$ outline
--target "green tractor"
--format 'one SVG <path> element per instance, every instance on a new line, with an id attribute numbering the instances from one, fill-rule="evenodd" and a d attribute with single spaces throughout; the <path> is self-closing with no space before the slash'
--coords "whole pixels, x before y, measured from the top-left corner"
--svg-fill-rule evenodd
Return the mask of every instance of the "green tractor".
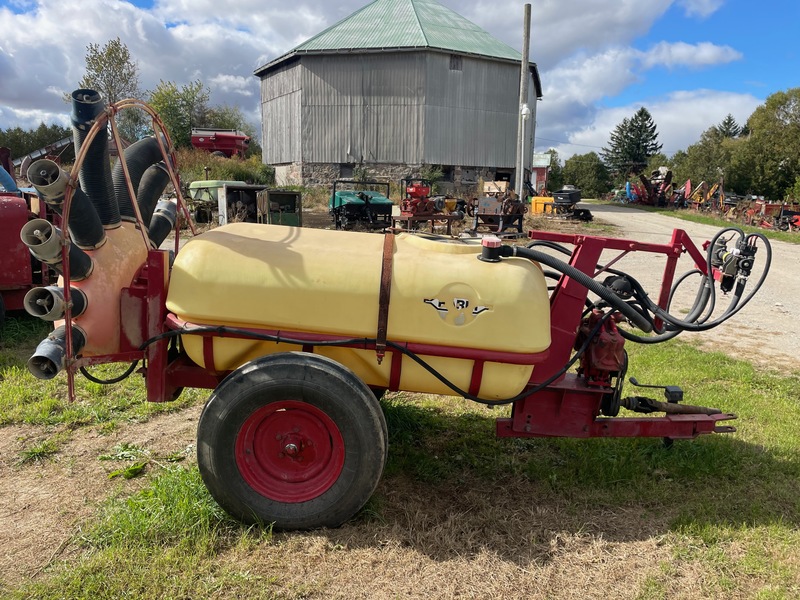
<path id="1" fill-rule="evenodd" d="M 372 229 L 382 229 L 391 226 L 393 204 L 389 197 L 389 182 L 369 181 L 336 180 L 333 186 L 333 190 L 329 203 L 329 212 L 333 218 L 336 229 L 352 229 L 354 225 L 360 225 Z"/>

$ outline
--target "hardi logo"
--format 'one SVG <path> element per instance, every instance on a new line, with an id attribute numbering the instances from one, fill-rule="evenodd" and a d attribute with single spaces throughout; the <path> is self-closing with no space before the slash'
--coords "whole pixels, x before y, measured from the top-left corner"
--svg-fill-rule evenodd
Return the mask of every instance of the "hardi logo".
<path id="1" fill-rule="evenodd" d="M 475 320 L 480 315 L 490 311 L 493 307 L 472 299 L 477 296 L 474 290 L 463 284 L 454 284 L 445 288 L 437 297 L 423 299 L 424 304 L 431 306 L 443 321 L 451 325 L 460 326 L 468 324 Z"/>

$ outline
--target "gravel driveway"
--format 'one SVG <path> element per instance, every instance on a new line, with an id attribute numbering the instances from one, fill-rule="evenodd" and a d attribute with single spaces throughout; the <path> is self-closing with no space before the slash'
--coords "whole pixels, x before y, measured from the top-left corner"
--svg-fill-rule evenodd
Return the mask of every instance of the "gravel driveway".
<path id="1" fill-rule="evenodd" d="M 709 331 L 681 334 L 680 338 L 766 367 L 776 368 L 784 372 L 800 372 L 800 338 L 794 330 L 794 324 L 800 322 L 800 311 L 793 300 L 800 297 L 800 245 L 771 240 L 773 259 L 769 274 L 762 288 L 745 308 L 725 323 Z M 718 227 L 698 224 L 621 205 L 598 205 L 590 206 L 595 220 L 608 222 L 620 228 L 617 236 L 644 242 L 668 243 L 673 229 L 678 228 L 686 231 L 698 247 L 711 238 L 719 231 Z M 652 298 L 657 298 L 664 259 L 638 251 L 627 256 L 614 266 L 629 273 L 639 280 Z M 688 306 L 689 289 L 694 290 L 697 279 L 692 278 L 685 284 L 687 293 L 676 300 L 679 304 L 670 311 L 677 316 L 684 314 L 679 310 L 681 306 Z M 692 269 L 692 263 L 685 255 L 679 262 L 677 275 Z M 764 251 L 760 249 L 755 259 L 759 267 L 764 264 Z M 718 297 L 718 305 L 727 306 L 727 297 Z M 747 292 L 756 281 L 752 277 Z"/>

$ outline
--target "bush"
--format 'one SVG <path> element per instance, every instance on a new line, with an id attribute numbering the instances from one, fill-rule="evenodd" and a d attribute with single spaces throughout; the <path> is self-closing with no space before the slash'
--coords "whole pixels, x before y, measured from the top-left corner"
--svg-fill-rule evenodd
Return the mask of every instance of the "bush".
<path id="1" fill-rule="evenodd" d="M 252 184 L 275 185 L 275 174 L 273 168 L 262 163 L 258 157 L 253 157 L 243 160 L 236 158 L 231 159 L 215 156 L 204 151 L 195 149 L 180 149 L 176 151 L 179 172 L 181 179 L 184 184 L 199 180 L 219 180 L 242 181 Z"/>

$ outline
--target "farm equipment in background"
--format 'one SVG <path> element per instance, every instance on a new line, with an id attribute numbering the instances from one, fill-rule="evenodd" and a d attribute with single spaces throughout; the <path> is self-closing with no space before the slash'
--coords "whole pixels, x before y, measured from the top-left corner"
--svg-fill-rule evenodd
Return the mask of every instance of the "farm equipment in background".
<path id="1" fill-rule="evenodd" d="M 198 180 L 189 184 L 190 205 L 196 223 L 210 223 L 215 213 L 220 226 L 230 222 L 260 222 L 258 196 L 267 189 L 267 185 L 249 184 L 243 181 L 207 180 Z"/>
<path id="2" fill-rule="evenodd" d="M 690 195 L 687 200 L 687 206 L 692 209 L 698 211 L 711 211 L 716 210 L 723 211 L 725 198 L 722 179 L 710 186 L 703 180 Z"/>
<path id="3" fill-rule="evenodd" d="M 794 210 L 788 210 L 786 205 L 782 206 L 781 211 L 775 221 L 774 227 L 779 230 L 784 231 L 795 231 L 800 230 L 800 210 L 795 210 L 800 208 L 797 204 L 790 205 Z"/>
<path id="4" fill-rule="evenodd" d="M 57 222 L 57 214 L 31 190 L 19 189 L 14 175 L 15 171 L 7 148 L 0 148 L 0 209 L 0 254 L 3 258 L 0 262 L 0 328 L 3 324 L 6 311 L 16 311 L 24 309 L 26 296 L 32 289 L 50 285 L 55 279 L 55 273 L 46 262 L 35 259 L 20 238 L 19 232 L 33 219 L 39 219 L 48 223 Z"/>
<path id="5" fill-rule="evenodd" d="M 692 191 L 691 179 L 687 179 L 683 186 L 677 187 L 672 190 L 671 198 L 669 204 L 675 208 L 688 208 L 688 199 L 691 195 Z"/>
<path id="6" fill-rule="evenodd" d="M 431 196 L 432 184 L 429 180 L 418 178 L 401 179 L 400 186 L 403 194 L 399 213 L 392 216 L 393 227 L 410 231 L 417 230 L 426 223 L 430 223 L 431 232 L 435 231 L 437 226 L 444 226 L 448 235 L 452 234 L 452 222 L 463 220 L 466 208 L 466 202 L 460 199 L 441 196 Z"/>
<path id="7" fill-rule="evenodd" d="M 72 145 L 73 141 L 71 137 L 67 137 L 48 144 L 45 146 L 30 152 L 24 156 L 18 157 L 11 161 L 11 166 L 5 165 L 4 166 L 8 172 L 13 174 L 14 170 L 18 168 L 22 178 L 27 172 L 28 168 L 33 161 L 44 158 L 48 159 L 60 164 L 61 155 Z"/>
<path id="8" fill-rule="evenodd" d="M 508 181 L 494 181 L 485 184 L 484 196 L 479 199 L 474 198 L 465 204 L 466 214 L 473 219 L 472 231 L 476 232 L 482 227 L 496 233 L 504 233 L 513 227 L 518 233 L 522 233 L 523 227 L 523 218 L 528 210 L 528 205 L 520 200 L 514 192 L 508 188 Z"/>
<path id="9" fill-rule="evenodd" d="M 74 374 L 94 364 L 131 363 L 127 375 L 142 361 L 148 402 L 164 402 L 176 398 L 185 386 L 214 389 L 198 421 L 197 457 L 200 473 L 211 494 L 228 513 L 248 523 L 272 524 L 277 530 L 341 526 L 366 504 L 380 480 L 387 457 L 389 432 L 378 398 L 387 390 L 453 395 L 490 406 L 511 404 L 511 413 L 496 420 L 498 437 L 647 437 L 673 440 L 734 431 L 726 422 L 736 417 L 715 408 L 687 405 L 678 386 L 664 387 L 664 400 L 622 392 L 628 369 L 625 342 L 655 343 L 717 326 L 745 307 L 764 282 L 772 256 L 767 238 L 731 227 L 722 230 L 700 249 L 679 229 L 664 245 L 595 236 L 531 231 L 528 245 L 509 245 L 493 234 L 479 240 L 387 233 L 380 235 L 234 222 L 197 235 L 181 248 L 176 239 L 174 261 L 145 224 L 152 205 L 135 181 L 149 160 L 123 168 L 127 184 L 106 196 L 108 155 L 81 150 L 75 168 L 89 185 L 80 193 L 68 179 L 63 203 L 64 233 L 45 228 L 46 222 L 24 226 L 21 237 L 38 258 L 59 256 L 64 302 L 53 312 L 57 329 L 37 347 L 27 366 L 34 376 L 48 380 L 65 370 L 69 396 L 74 399 Z M 660 289 L 652 298 L 634 276 L 619 269 L 630 252 L 649 252 L 666 261 Z M 96 121 L 89 131 L 75 127 L 88 145 L 118 107 L 88 111 L 85 102 L 98 103 L 93 92 L 74 92 L 75 112 Z M 689 309 L 672 306 L 676 291 L 690 279 L 675 274 L 681 256 L 689 256 L 698 285 Z M 99 230 L 74 227 L 68 215 L 93 213 L 105 216 Z M 179 191 L 173 156 L 162 147 L 164 166 Z M 66 234 L 93 243 L 93 250 L 72 247 Z M 134 206 L 125 190 L 133 188 L 138 200 Z M 621 409 L 647 416 L 619 416 Z M 72 311 L 82 297 L 85 311 Z M 726 307 L 718 293 L 729 293 Z"/>
<path id="10" fill-rule="evenodd" d="M 786 231 L 795 231 L 800 229 L 800 207 L 797 203 L 767 202 L 761 197 L 755 200 L 748 196 L 740 204 L 740 208 L 735 216 L 737 220 L 746 225 L 755 226 L 767 229 Z"/>
<path id="11" fill-rule="evenodd" d="M 569 219 L 573 219 L 586 222 L 593 221 L 593 216 L 590 210 L 585 208 L 578 208 L 577 204 L 581 199 L 581 190 L 571 185 L 566 185 L 560 190 L 553 192 L 553 201 L 552 210 L 553 214 L 559 217 Z"/>
<path id="12" fill-rule="evenodd" d="M 249 147 L 250 137 L 244 133 L 240 131 L 232 129 L 193 128 L 191 131 L 191 143 L 194 148 L 203 150 L 216 155 L 228 158 L 235 156 L 244 158 L 245 154 Z"/>
<path id="13" fill-rule="evenodd" d="M 626 184 L 626 192 L 627 196 L 631 202 L 640 204 L 663 207 L 667 206 L 668 202 L 672 200 L 672 171 L 666 167 L 659 167 L 659 169 L 653 171 L 648 179 L 643 173 L 639 175 L 640 184 L 630 183 Z"/>
<path id="14" fill-rule="evenodd" d="M 415 216 L 425 216 L 432 215 L 438 212 L 442 212 L 443 205 L 437 206 L 431 196 L 432 185 L 430 181 L 423 179 L 401 179 L 401 190 L 403 190 L 403 198 L 400 205 L 400 211 L 402 215 Z"/>
<path id="15" fill-rule="evenodd" d="M 404 196 L 400 204 L 400 214 L 405 216 L 422 217 L 437 215 L 450 215 L 459 211 L 463 217 L 467 202 L 461 199 L 439 195 L 435 196 L 431 194 L 433 186 L 431 182 L 426 179 L 401 179 L 400 186 Z"/>
<path id="16" fill-rule="evenodd" d="M 355 225 L 373 229 L 383 229 L 391 226 L 393 204 L 389 197 L 390 193 L 389 183 L 376 181 L 358 181 L 341 179 L 334 182 L 332 193 L 329 202 L 329 212 L 333 218 L 336 229 L 350 229 Z"/>

